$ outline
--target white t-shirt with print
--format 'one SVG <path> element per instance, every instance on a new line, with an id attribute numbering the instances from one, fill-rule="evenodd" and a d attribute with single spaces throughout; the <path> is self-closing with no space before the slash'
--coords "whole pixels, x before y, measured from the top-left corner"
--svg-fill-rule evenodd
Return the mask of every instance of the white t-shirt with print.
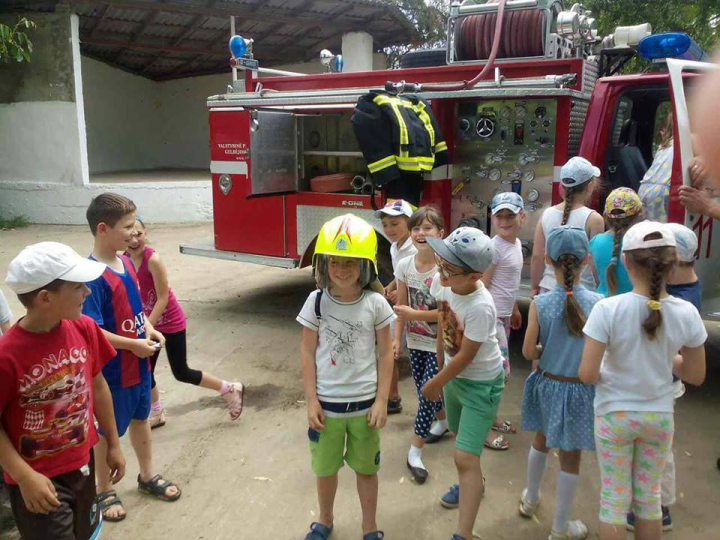
<path id="1" fill-rule="evenodd" d="M 502 356 L 496 336 L 496 325 L 497 313 L 491 296 L 482 283 L 478 282 L 479 288 L 471 294 L 465 295 L 459 295 L 452 292 L 451 288 L 440 285 L 438 274 L 432 279 L 431 292 L 440 306 L 441 302 L 447 302 L 454 313 L 456 318 L 462 325 L 464 336 L 471 340 L 481 344 L 474 358 L 457 377 L 473 380 L 493 380 L 503 372 L 502 363 Z M 445 351 L 445 366 L 451 361 L 452 357 Z"/>
<path id="2" fill-rule="evenodd" d="M 520 240 L 516 239 L 515 243 L 511 243 L 497 235 L 492 238 L 494 249 L 493 265 L 495 265 L 492 275 L 489 290 L 495 304 L 498 317 L 511 317 L 520 286 L 523 263 L 522 244 Z"/>
<path id="3" fill-rule="evenodd" d="M 324 289 L 320 303 L 320 319 L 317 318 L 315 309 L 316 297 L 321 292 L 317 290 L 310 294 L 296 320 L 305 327 L 318 332 L 318 344 L 315 355 L 316 371 L 316 391 L 319 400 L 330 402 L 352 402 L 368 400 L 375 397 L 377 389 L 376 331 L 388 325 L 395 316 L 391 307 L 383 296 L 372 291 L 363 290 L 359 299 L 350 303 L 338 302 Z"/>
<path id="4" fill-rule="evenodd" d="M 407 304 L 413 309 L 421 311 L 428 311 L 437 309 L 436 299 L 429 291 L 434 277 L 437 273 L 437 267 L 433 265 L 429 271 L 421 273 L 417 270 L 415 262 L 415 254 L 400 261 L 395 271 L 395 278 L 406 285 L 408 293 Z M 407 347 L 411 349 L 436 353 L 437 324 L 423 321 L 408 321 L 405 326 L 407 333 Z"/>
<path id="5" fill-rule="evenodd" d="M 699 347 L 706 341 L 707 335 L 701 316 L 693 305 L 686 301 L 670 296 L 661 300 L 662 323 L 655 339 L 650 340 L 642 327 L 650 312 L 646 297 L 631 292 L 601 300 L 593 307 L 583 331 L 589 337 L 608 345 L 602 360 L 599 379 L 596 384 L 595 415 L 603 415 L 617 411 L 641 411 L 671 413 L 674 407 L 674 391 L 672 373 L 672 359 L 682 347 Z"/>
<path id="6" fill-rule="evenodd" d="M 5 297 L 2 291 L 0 289 L 0 325 L 11 321 L 12 317 L 12 313 L 7 302 Z M 2 335 L 2 330 L 0 330 L 0 335 Z"/>
<path id="7" fill-rule="evenodd" d="M 395 271 L 400 261 L 417 253 L 417 250 L 409 236 L 400 248 L 397 246 L 397 242 L 393 242 L 390 248 L 390 252 L 393 269 Z"/>

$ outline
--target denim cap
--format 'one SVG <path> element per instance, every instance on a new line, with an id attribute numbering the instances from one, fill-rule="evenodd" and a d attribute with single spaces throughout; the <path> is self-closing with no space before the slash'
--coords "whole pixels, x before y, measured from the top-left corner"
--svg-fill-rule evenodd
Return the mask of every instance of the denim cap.
<path id="1" fill-rule="evenodd" d="M 674 236 L 676 241 L 676 247 L 678 258 L 681 262 L 691 262 L 695 261 L 695 256 L 698 249 L 698 240 L 694 231 L 683 225 L 678 223 L 667 223 L 666 226 Z"/>
<path id="2" fill-rule="evenodd" d="M 524 203 L 522 197 L 518 194 L 514 192 L 502 192 L 493 197 L 491 204 L 492 215 L 506 208 L 516 214 L 525 209 L 524 208 Z"/>
<path id="3" fill-rule="evenodd" d="M 562 255 L 570 254 L 575 256 L 578 260 L 582 260 L 589 252 L 589 244 L 587 235 L 584 229 L 577 227 L 566 225 L 555 228 L 550 232 L 546 241 L 546 252 L 553 261 L 558 261 Z"/>
<path id="4" fill-rule="evenodd" d="M 492 264 L 494 257 L 494 246 L 492 240 L 484 233 L 476 228 L 468 227 L 459 227 L 445 239 L 426 237 L 426 241 L 437 255 L 451 264 L 475 272 L 485 272 Z"/>
<path id="5" fill-rule="evenodd" d="M 601 175 L 600 168 L 593 166 L 591 162 L 584 158 L 576 156 L 572 158 L 562 166 L 560 176 L 563 187 L 572 187 L 581 185 L 589 181 L 593 178 Z"/>

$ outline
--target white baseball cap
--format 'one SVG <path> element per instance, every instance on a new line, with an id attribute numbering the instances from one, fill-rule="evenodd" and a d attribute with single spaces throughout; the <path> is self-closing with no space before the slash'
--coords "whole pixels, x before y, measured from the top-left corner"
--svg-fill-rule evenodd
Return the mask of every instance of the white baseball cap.
<path id="1" fill-rule="evenodd" d="M 622 252 L 640 249 L 646 249 L 658 247 L 676 247 L 676 241 L 674 235 L 667 225 L 659 222 L 651 221 L 644 221 L 634 225 L 628 229 L 623 238 Z M 652 238 L 648 238 L 651 234 Z"/>
<path id="2" fill-rule="evenodd" d="M 585 183 L 595 177 L 599 177 L 601 173 L 600 169 L 584 158 L 577 156 L 567 161 L 561 168 L 561 182 L 564 187 L 574 187 Z"/>
<path id="3" fill-rule="evenodd" d="M 404 200 L 400 199 L 395 200 L 388 200 L 383 208 L 375 211 L 374 216 L 377 218 L 381 218 L 384 216 L 391 216 L 393 217 L 403 215 L 411 218 L 415 208 L 411 204 Z"/>
<path id="4" fill-rule="evenodd" d="M 34 291 L 43 287 L 57 279 L 62 279 L 69 282 L 84 283 L 91 281 L 101 276 L 106 268 L 105 264 L 82 257 L 70 247 L 58 242 L 42 242 L 25 247 L 11 262 L 5 282 L 16 294 L 22 294 Z"/>
<path id="5" fill-rule="evenodd" d="M 666 226 L 671 231 L 675 238 L 678 258 L 682 262 L 693 262 L 698 248 L 698 240 L 694 231 L 683 225 L 678 223 L 667 223 Z"/>

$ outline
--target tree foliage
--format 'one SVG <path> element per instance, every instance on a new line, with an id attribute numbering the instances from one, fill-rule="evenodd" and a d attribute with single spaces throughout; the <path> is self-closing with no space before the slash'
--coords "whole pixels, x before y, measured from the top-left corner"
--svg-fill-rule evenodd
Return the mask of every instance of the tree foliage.
<path id="1" fill-rule="evenodd" d="M 7 63 L 14 59 L 17 62 L 29 62 L 33 47 L 32 43 L 25 32 L 22 30 L 35 29 L 35 24 L 22 16 L 13 27 L 0 22 L 0 62 Z"/>
<path id="2" fill-rule="evenodd" d="M 613 33 L 616 26 L 629 26 L 647 22 L 651 23 L 654 33 L 670 31 L 687 32 L 709 53 L 717 48 L 720 37 L 720 0 L 584 0 L 583 4 L 592 12 L 598 23 L 599 34 L 603 36 Z M 451 0 L 384 0 L 398 7 L 416 27 L 420 36 L 416 42 L 385 49 L 388 59 L 388 67 L 398 67 L 400 56 L 412 49 L 423 49 L 446 46 L 447 21 Z M 565 10 L 570 8 L 574 2 L 565 0 Z M 631 65 L 638 70 L 642 67 L 638 62 Z"/>

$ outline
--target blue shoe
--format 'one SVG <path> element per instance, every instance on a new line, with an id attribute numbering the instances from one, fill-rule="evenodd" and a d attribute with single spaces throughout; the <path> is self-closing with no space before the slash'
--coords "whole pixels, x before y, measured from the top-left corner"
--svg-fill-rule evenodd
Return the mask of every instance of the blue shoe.
<path id="1" fill-rule="evenodd" d="M 384 537 L 384 532 L 380 531 L 375 531 L 366 534 L 363 536 L 363 540 L 382 540 Z"/>
<path id="2" fill-rule="evenodd" d="M 330 536 L 333 530 L 333 524 L 329 527 L 317 522 L 313 522 L 310 527 L 310 532 L 306 535 L 305 540 L 327 540 Z"/>
<path id="3" fill-rule="evenodd" d="M 453 534 L 453 537 L 452 535 L 451 540 L 466 540 L 465 537 L 463 537 L 457 534 Z"/>
<path id="4" fill-rule="evenodd" d="M 459 507 L 459 484 L 453 484 L 449 489 L 440 499 L 440 504 L 444 507 L 449 509 L 453 509 Z"/>

